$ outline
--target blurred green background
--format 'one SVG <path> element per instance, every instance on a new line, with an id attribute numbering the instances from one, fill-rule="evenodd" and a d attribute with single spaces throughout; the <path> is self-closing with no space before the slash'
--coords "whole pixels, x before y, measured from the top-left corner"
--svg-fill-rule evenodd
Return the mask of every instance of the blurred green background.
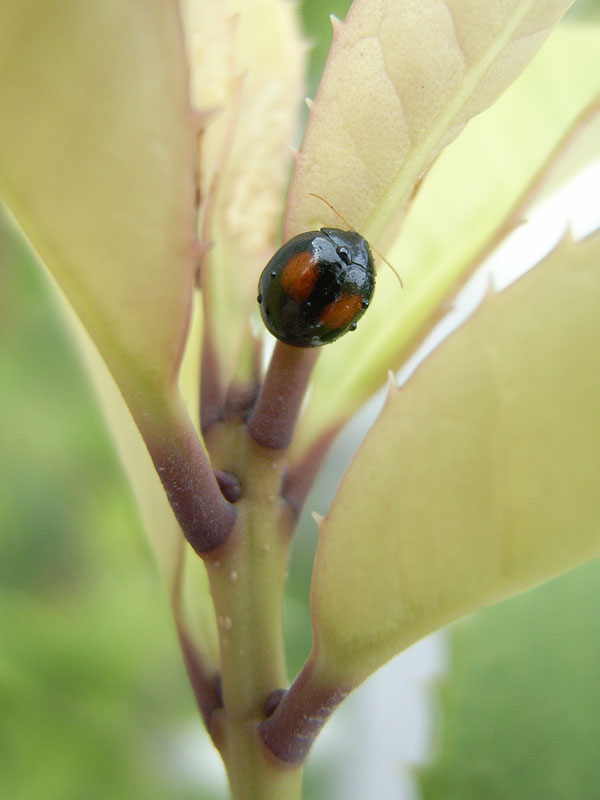
<path id="1" fill-rule="evenodd" d="M 221 777 L 201 728 L 179 655 L 166 597 L 130 493 L 75 350 L 56 311 L 48 280 L 4 214 L 0 214 L 0 797 L 9 800 L 159 800 L 218 800 Z M 441 714 L 440 757 L 421 777 L 424 797 L 471 800 L 498 798 L 586 800 L 600 797 L 600 627 L 596 610 L 600 596 L 600 566 L 594 563 L 525 596 L 481 614 L 453 629 L 450 673 L 438 693 Z M 315 529 L 308 521 L 296 544 L 287 609 L 290 667 L 295 672 L 310 646 L 307 602 Z M 348 0 L 309 0 L 301 8 L 308 39 L 316 44 L 311 58 L 307 94 L 314 96 L 331 37 L 329 15 L 345 16 Z M 306 798 L 332 798 L 323 762 L 309 768 Z M 599 2 L 579 0 L 572 14 L 598 17 Z M 310 505 L 322 511 L 331 487 L 323 484 Z"/>

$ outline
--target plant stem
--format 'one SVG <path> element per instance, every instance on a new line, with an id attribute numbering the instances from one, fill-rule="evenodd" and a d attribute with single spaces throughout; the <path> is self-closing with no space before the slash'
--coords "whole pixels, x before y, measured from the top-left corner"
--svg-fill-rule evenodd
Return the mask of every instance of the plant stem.
<path id="1" fill-rule="evenodd" d="M 256 724 L 230 726 L 227 731 L 225 746 L 220 749 L 227 768 L 232 800 L 301 800 L 302 767 L 283 765 L 269 753 L 257 734 Z"/>
<path id="2" fill-rule="evenodd" d="M 351 690 L 351 686 L 345 687 L 320 675 L 311 656 L 292 686 L 284 696 L 272 715 L 261 725 L 261 733 L 263 741 L 276 758 L 289 764 L 299 764 L 304 761 L 313 742 L 330 715 Z"/>
<path id="3" fill-rule="evenodd" d="M 164 488 L 170 504 L 185 537 L 197 553 L 201 555 L 222 545 L 232 529 L 236 515 L 235 506 L 228 502 L 222 493 L 209 460 L 178 393 L 172 395 L 152 406 L 146 405 L 136 414 L 137 407 L 130 399 L 126 398 Z"/>
<path id="4" fill-rule="evenodd" d="M 207 439 L 213 460 L 221 468 L 239 477 L 242 493 L 238 503 L 236 524 L 225 544 L 205 557 L 219 629 L 223 707 L 213 714 L 211 725 L 213 736 L 226 764 L 233 800 L 299 800 L 301 785 L 301 767 L 287 767 L 274 758 L 262 742 L 258 727 L 265 719 L 265 702 L 272 692 L 287 685 L 282 625 L 283 592 L 286 579 L 293 513 L 280 495 L 283 454 L 258 445 L 248 433 L 243 424 L 226 423 L 212 426 Z"/>
<path id="5" fill-rule="evenodd" d="M 264 447 L 275 449 L 287 448 L 291 440 L 298 413 L 300 409 L 313 367 L 319 354 L 319 348 L 306 349 L 287 345 L 277 341 L 264 382 L 255 406 L 248 420 L 248 429 L 255 440 Z"/>

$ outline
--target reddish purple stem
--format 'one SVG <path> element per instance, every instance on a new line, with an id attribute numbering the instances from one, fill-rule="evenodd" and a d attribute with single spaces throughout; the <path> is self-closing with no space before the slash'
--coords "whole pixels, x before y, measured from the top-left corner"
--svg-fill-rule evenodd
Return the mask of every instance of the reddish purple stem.
<path id="1" fill-rule="evenodd" d="M 312 667 L 309 661 L 272 713 L 261 725 L 261 735 L 268 749 L 282 762 L 297 764 L 302 763 L 306 757 L 312 744 L 329 716 L 350 691 L 341 687 L 330 687 L 314 684 Z"/>
<path id="2" fill-rule="evenodd" d="M 224 543 L 232 528 L 236 518 L 236 508 L 226 500 L 220 488 L 209 460 L 198 435 L 186 413 L 181 409 L 175 417 L 157 419 L 150 416 L 143 419 L 146 429 L 140 428 L 156 470 L 162 483 L 175 516 L 187 540 L 199 555 L 203 555 Z"/>
<path id="3" fill-rule="evenodd" d="M 276 346 L 262 387 L 255 405 L 248 420 L 248 429 L 253 438 L 262 446 L 273 449 L 285 449 L 291 440 L 295 424 L 314 365 L 318 356 L 318 348 L 307 349 L 295 347 L 278 342 Z"/>

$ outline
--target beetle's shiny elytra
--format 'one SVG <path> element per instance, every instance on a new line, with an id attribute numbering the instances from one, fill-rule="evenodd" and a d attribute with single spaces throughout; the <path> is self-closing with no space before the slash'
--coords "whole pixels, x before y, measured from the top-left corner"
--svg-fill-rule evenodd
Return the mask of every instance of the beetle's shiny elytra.
<path id="1" fill-rule="evenodd" d="M 314 347 L 332 342 L 348 331 L 355 329 L 358 321 L 368 306 L 373 294 L 375 283 L 374 263 L 367 241 L 356 232 L 329 228 L 298 234 L 280 248 L 267 264 L 259 280 L 258 299 L 263 320 L 269 331 L 277 338 L 285 343 L 300 347 Z"/>

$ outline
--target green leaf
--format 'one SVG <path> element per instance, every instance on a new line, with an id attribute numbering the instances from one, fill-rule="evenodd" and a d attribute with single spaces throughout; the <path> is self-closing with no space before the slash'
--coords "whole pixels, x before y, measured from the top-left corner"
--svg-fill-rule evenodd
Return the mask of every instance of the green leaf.
<path id="1" fill-rule="evenodd" d="M 140 403 L 140 394 L 165 391 L 174 385 L 187 330 L 195 265 L 194 242 L 194 127 L 188 100 L 187 70 L 176 3 L 140 0 L 81 3 L 74 0 L 13 0 L 3 3 L 0 19 L 0 189 L 14 217 L 84 323 L 131 406 Z"/>
<path id="2" fill-rule="evenodd" d="M 374 300 L 354 335 L 341 340 L 321 354 L 315 370 L 314 389 L 294 441 L 295 458 L 299 460 L 312 441 L 325 431 L 337 431 L 384 382 L 389 368 L 399 368 L 413 348 L 423 338 L 443 311 L 451 294 L 499 232 L 520 222 L 511 218 L 513 208 L 577 118 L 600 92 L 600 77 L 595 67 L 600 46 L 600 29 L 566 24 L 559 27 L 529 66 L 493 107 L 471 121 L 455 142 L 442 153 L 428 173 L 412 205 L 389 258 L 403 277 L 406 289 L 402 292 L 390 270 L 384 266 L 379 269 Z M 579 139 L 573 143 L 567 156 L 561 152 L 562 164 L 583 146 Z M 577 165 L 570 160 L 570 175 Z M 598 155 L 598 137 L 594 149 Z"/>
<path id="3" fill-rule="evenodd" d="M 501 294 L 490 294 L 475 314 L 436 349 L 401 390 L 391 389 L 385 406 L 349 468 L 320 531 L 312 588 L 314 659 L 321 676 L 352 687 L 402 649 L 428 633 L 469 612 L 523 590 L 600 553 L 600 500 L 596 486 L 600 467 L 600 352 L 598 348 L 600 287 L 598 271 L 600 236 L 576 244 L 568 239 L 542 263 Z"/>
<path id="4" fill-rule="evenodd" d="M 422 800 L 469 800 L 494 799 L 529 800 L 542 797 L 546 800 L 596 800 L 600 783 L 600 761 L 598 757 L 598 740 L 600 736 L 600 694 L 597 687 L 600 644 L 600 617 L 591 611 L 600 603 L 600 563 L 590 564 L 521 597 L 488 610 L 454 627 L 451 636 L 451 668 L 440 690 L 440 734 L 435 760 L 419 773 Z"/>

